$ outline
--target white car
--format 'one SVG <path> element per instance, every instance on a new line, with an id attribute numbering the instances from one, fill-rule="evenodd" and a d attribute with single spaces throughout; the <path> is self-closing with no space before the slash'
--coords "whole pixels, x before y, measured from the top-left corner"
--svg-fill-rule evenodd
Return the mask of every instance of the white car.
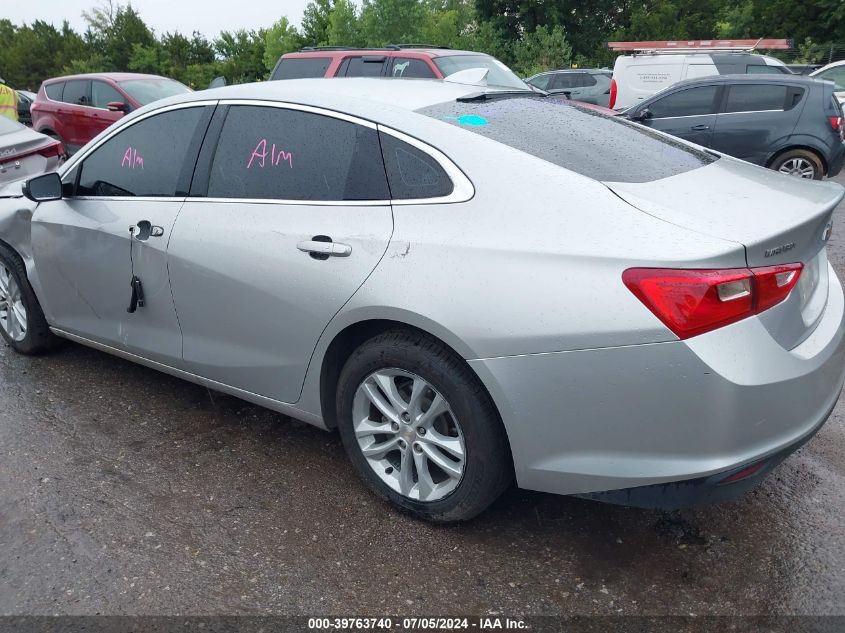
<path id="1" fill-rule="evenodd" d="M 609 107 L 618 110 L 628 108 L 664 89 L 682 80 L 714 75 L 737 74 L 792 74 L 782 62 L 772 57 L 744 52 L 680 52 L 664 51 L 645 51 L 617 57 L 614 67 Z"/>
<path id="2" fill-rule="evenodd" d="M 845 60 L 830 63 L 818 70 L 810 74 L 811 78 L 822 80 L 832 81 L 835 85 L 834 91 L 837 98 L 841 103 L 845 104 Z"/>
<path id="3" fill-rule="evenodd" d="M 4 117 L 0 117 L 0 185 L 46 172 L 55 170 L 61 163 L 65 154 L 64 146 L 58 141 L 46 135 L 39 133 L 24 125 Z"/>

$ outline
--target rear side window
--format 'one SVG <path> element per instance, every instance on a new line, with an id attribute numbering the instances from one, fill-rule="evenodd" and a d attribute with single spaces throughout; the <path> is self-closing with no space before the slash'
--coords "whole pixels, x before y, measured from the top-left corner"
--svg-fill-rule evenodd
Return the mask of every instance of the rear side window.
<path id="1" fill-rule="evenodd" d="M 282 108 L 254 106 L 232 106 L 226 116 L 212 164 L 207 195 L 213 198 L 228 198 L 327 201 L 386 200 L 390 198 L 377 132 L 371 128 L 323 115 Z"/>
<path id="2" fill-rule="evenodd" d="M 55 82 L 57 83 L 46 84 L 44 88 L 46 94 L 48 98 L 54 101 L 61 101 L 64 87 L 64 82 Z"/>
<path id="3" fill-rule="evenodd" d="M 655 118 L 694 116 L 712 114 L 716 112 L 715 100 L 718 90 L 717 86 L 700 86 L 673 93 L 651 103 L 648 107 Z"/>
<path id="4" fill-rule="evenodd" d="M 725 108 L 725 113 L 783 110 L 787 107 L 787 86 L 774 84 L 744 84 L 740 85 L 730 85 Z"/>
<path id="5" fill-rule="evenodd" d="M 390 190 L 390 197 L 395 200 L 438 198 L 450 195 L 454 187 L 451 180 L 437 161 L 428 154 L 407 143 L 400 140 L 389 134 L 381 133 L 380 136 L 385 168 L 387 173 Z"/>
<path id="6" fill-rule="evenodd" d="M 453 127 L 456 135 L 476 133 L 523 152 L 596 180 L 614 182 L 648 182 L 690 171 L 714 162 L 717 157 L 655 132 L 646 127 L 590 110 L 565 105 L 551 98 L 539 96 L 527 96 L 486 102 L 445 102 L 418 111 Z"/>
<path id="7" fill-rule="evenodd" d="M 167 112 L 144 119 L 121 131 L 95 150 L 83 161 L 76 196 L 97 196 L 128 197 L 135 196 L 172 197 L 177 195 L 177 184 L 185 162 L 193 136 L 203 113 L 203 107 L 193 107 Z"/>
<path id="8" fill-rule="evenodd" d="M 90 105 L 90 99 L 89 94 L 91 81 L 83 80 L 72 80 L 66 82 L 63 93 L 62 100 L 66 103 L 77 105 Z"/>
<path id="9" fill-rule="evenodd" d="M 310 57 L 308 58 L 285 58 L 281 59 L 271 79 L 276 80 L 304 78 L 313 78 L 324 77 L 332 59 L 328 57 Z"/>
<path id="10" fill-rule="evenodd" d="M 392 66 L 390 76 L 396 78 L 436 78 L 435 74 L 425 61 L 414 58 L 401 58 L 397 57 L 392 59 Z"/>
<path id="11" fill-rule="evenodd" d="M 383 57 L 351 57 L 344 61 L 341 75 L 351 77 L 368 77 L 381 76 L 385 58 Z"/>
<path id="12" fill-rule="evenodd" d="M 746 74 L 782 74 L 782 70 L 781 67 L 774 66 L 770 66 L 765 64 L 761 64 L 757 65 L 748 65 L 746 68 Z"/>
<path id="13" fill-rule="evenodd" d="M 529 79 L 527 82 L 534 86 L 544 90 L 548 89 L 550 82 L 552 78 L 552 75 L 542 75 Z"/>

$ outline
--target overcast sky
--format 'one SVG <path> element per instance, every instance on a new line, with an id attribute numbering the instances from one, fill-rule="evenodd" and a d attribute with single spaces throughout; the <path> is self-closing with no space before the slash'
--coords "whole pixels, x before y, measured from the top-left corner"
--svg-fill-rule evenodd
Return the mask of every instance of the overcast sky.
<path id="1" fill-rule="evenodd" d="M 179 31 L 187 35 L 196 29 L 211 39 L 222 30 L 253 29 L 269 26 L 285 14 L 292 23 L 299 25 L 307 0 L 132 0 L 131 4 L 136 9 L 147 24 L 159 34 L 169 31 Z M 16 24 L 31 23 L 37 19 L 53 23 L 58 28 L 65 19 L 79 32 L 83 32 L 87 26 L 81 15 L 83 11 L 98 5 L 97 0 L 2 0 L 4 6 L 0 14 L 0 18 L 7 18 Z"/>

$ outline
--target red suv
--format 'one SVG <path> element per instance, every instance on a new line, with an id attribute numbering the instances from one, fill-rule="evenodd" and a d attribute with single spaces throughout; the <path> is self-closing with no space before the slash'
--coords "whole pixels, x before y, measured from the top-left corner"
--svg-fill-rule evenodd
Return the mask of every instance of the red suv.
<path id="1" fill-rule="evenodd" d="M 381 49 L 361 49 L 338 47 L 306 47 L 301 52 L 284 54 L 278 61 L 271 75 L 270 80 L 322 77 L 377 77 L 442 79 L 459 71 L 482 68 L 488 70 L 487 85 L 525 90 L 530 88 L 502 62 L 486 54 L 421 45 L 391 45 Z"/>
<path id="2" fill-rule="evenodd" d="M 162 98 L 191 91 L 188 87 L 176 81 L 159 76 L 129 73 L 102 73 L 67 76 L 48 80 L 43 82 L 31 107 L 32 125 L 35 130 L 61 140 L 71 154 L 128 112 Z"/>

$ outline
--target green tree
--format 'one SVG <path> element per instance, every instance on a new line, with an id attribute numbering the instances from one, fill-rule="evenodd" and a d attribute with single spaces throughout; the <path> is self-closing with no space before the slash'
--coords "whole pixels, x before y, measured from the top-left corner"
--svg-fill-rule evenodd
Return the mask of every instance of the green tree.
<path id="1" fill-rule="evenodd" d="M 235 32 L 223 31 L 214 41 L 214 47 L 220 61 L 219 66 L 220 73 L 225 77 L 229 83 L 243 83 L 256 81 L 265 78 L 267 73 L 264 61 L 265 45 L 265 31 L 262 29 L 258 31 L 247 31 L 242 29 Z"/>
<path id="2" fill-rule="evenodd" d="M 272 70 L 275 66 L 278 60 L 283 54 L 299 50 L 303 47 L 303 37 L 295 27 L 289 23 L 287 17 L 282 17 L 265 32 L 264 37 L 265 49 L 263 55 L 264 64 L 267 70 Z"/>
<path id="3" fill-rule="evenodd" d="M 301 37 L 305 45 L 314 46 L 326 45 L 328 41 L 331 17 L 335 4 L 335 0 L 311 0 L 305 7 L 301 23 L 302 32 Z"/>
<path id="4" fill-rule="evenodd" d="M 361 12 L 361 29 L 366 45 L 375 47 L 390 44 L 408 43 L 419 42 L 423 31 L 423 27 L 428 17 L 425 5 L 419 0 L 364 0 Z"/>
<path id="5" fill-rule="evenodd" d="M 572 49 L 568 42 L 562 27 L 556 26 L 552 28 L 541 26 L 526 35 L 514 45 L 513 53 L 514 61 L 514 70 L 526 76 L 552 69 L 568 67 L 572 60 Z"/>
<path id="6" fill-rule="evenodd" d="M 331 46 L 350 46 L 357 47 L 364 46 L 365 42 L 360 21 L 355 4 L 350 0 L 336 0 L 329 17 L 329 23 L 326 34 L 325 44 Z"/>

